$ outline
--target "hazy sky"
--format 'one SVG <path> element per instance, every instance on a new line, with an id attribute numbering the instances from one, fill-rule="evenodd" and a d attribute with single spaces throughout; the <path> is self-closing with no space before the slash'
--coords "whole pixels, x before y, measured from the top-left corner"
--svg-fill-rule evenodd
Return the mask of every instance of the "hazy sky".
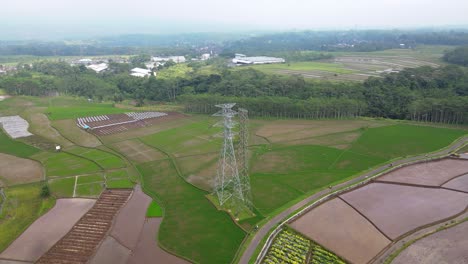
<path id="1" fill-rule="evenodd" d="M 446 25 L 468 25 L 468 0 L 268 0 L 155 0 L 4 0 L 0 5 L 0 39 L 8 38 L 7 34 L 20 34 L 59 33 L 74 32 L 95 34 L 136 33 L 204 32 L 230 30 L 260 30 L 264 29 L 283 30 L 292 29 L 369 28 L 426 27 Z"/>

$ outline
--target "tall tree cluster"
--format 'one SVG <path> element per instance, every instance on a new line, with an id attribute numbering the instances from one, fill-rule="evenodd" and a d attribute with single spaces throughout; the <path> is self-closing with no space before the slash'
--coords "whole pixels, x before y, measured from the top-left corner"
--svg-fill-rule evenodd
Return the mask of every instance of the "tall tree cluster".
<path id="1" fill-rule="evenodd" d="M 452 65 L 436 68 L 425 66 L 385 75 L 380 78 L 371 77 L 363 83 L 343 83 L 305 80 L 302 76 L 286 76 L 267 74 L 250 68 L 242 69 L 231 69 L 223 67 L 211 67 L 209 71 L 197 64 L 177 65 L 167 68 L 163 78 L 140 78 L 129 76 L 128 69 L 119 64 L 111 64 L 108 72 L 99 75 L 84 67 L 72 67 L 63 62 L 39 62 L 14 74 L 0 77 L 0 88 L 13 95 L 28 95 L 39 96 L 55 94 L 74 95 L 118 101 L 129 99 L 135 100 L 141 106 L 145 101 L 178 102 L 184 104 L 188 112 L 210 113 L 214 111 L 213 105 L 221 102 L 234 101 L 249 109 L 252 116 L 304 118 L 347 118 L 361 116 L 380 117 L 398 119 L 408 119 L 427 122 L 438 122 L 454 124 L 468 123 L 468 72 L 466 68 Z"/>

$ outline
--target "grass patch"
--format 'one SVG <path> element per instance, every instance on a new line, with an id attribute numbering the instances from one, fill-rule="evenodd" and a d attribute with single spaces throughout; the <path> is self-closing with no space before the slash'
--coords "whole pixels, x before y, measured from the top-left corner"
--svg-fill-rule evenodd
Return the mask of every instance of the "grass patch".
<path id="1" fill-rule="evenodd" d="M 163 216 L 163 212 L 161 207 L 153 200 L 150 204 L 147 210 L 146 217 L 152 218 L 153 217 L 161 217 Z"/>
<path id="2" fill-rule="evenodd" d="M 25 185 L 8 188 L 5 189 L 5 194 L 7 198 L 0 216 L 0 252 L 7 248 L 10 243 L 11 243 L 23 232 L 38 218 L 55 205 L 55 199 L 51 198 L 43 199 L 40 198 L 40 194 L 41 184 L 28 184 L 30 185 Z"/>
<path id="3" fill-rule="evenodd" d="M 354 71 L 347 69 L 345 69 L 342 65 L 334 63 L 320 62 L 296 62 L 294 63 L 274 64 L 270 64 L 250 66 L 255 69 L 268 72 L 278 73 L 278 71 L 288 70 L 289 71 L 302 71 L 306 72 L 311 71 L 322 71 L 334 73 L 344 74 L 353 73 Z"/>
<path id="4" fill-rule="evenodd" d="M 36 148 L 19 141 L 14 140 L 12 139 L 8 136 L 0 129 L 0 152 L 20 157 L 27 158 L 35 154 L 40 152 L 40 150 Z"/>
<path id="5" fill-rule="evenodd" d="M 448 145 L 456 139 L 466 134 L 466 131 L 453 129 L 399 124 L 399 125 L 371 128 L 364 132 L 362 136 L 356 141 L 350 149 L 350 151 L 370 156 L 379 157 L 385 159 L 392 159 L 398 157 L 423 153 L 431 152 L 444 147 Z"/>
<path id="6" fill-rule="evenodd" d="M 116 180 L 111 180 L 106 182 L 106 187 L 109 188 L 133 188 L 134 184 L 134 183 L 129 180 L 129 179 L 120 179 Z"/>
<path id="7" fill-rule="evenodd" d="M 209 194 L 205 196 L 208 198 L 207 199 L 219 210 L 227 211 L 236 222 L 244 220 L 255 217 L 256 216 L 246 205 L 236 206 L 232 199 L 230 199 L 223 204 L 223 206 L 220 205 L 217 195 Z"/>
<path id="8" fill-rule="evenodd" d="M 53 143 L 59 144 L 66 147 L 73 145 L 70 141 L 66 139 L 61 135 L 51 126 L 51 122 L 43 112 L 47 107 L 31 107 L 26 109 L 26 110 L 22 112 L 22 117 L 28 121 L 30 125 L 29 129 L 33 134 L 44 138 Z"/>
<path id="9" fill-rule="evenodd" d="M 104 182 L 104 178 L 102 174 L 97 174 L 93 175 L 79 176 L 77 180 L 77 184 L 85 184 L 99 182 Z"/>
<path id="10" fill-rule="evenodd" d="M 179 167 L 183 176 L 187 181 L 204 190 L 211 191 L 213 185 L 213 181 L 216 174 L 216 170 L 219 157 L 219 153 L 209 153 L 209 154 L 190 156 L 175 159 Z"/>
<path id="11" fill-rule="evenodd" d="M 165 160 L 141 164 L 137 166 L 143 176 L 144 189 L 150 192 L 152 196 L 163 203 L 165 210 L 165 216 L 160 228 L 158 237 L 160 245 L 169 251 L 187 258 L 197 263 L 230 263 L 243 239 L 246 234 L 231 219 L 227 213 L 217 210 L 205 197 L 206 193 L 186 183 L 177 173 L 170 160 Z"/>
<path id="12" fill-rule="evenodd" d="M 77 185 L 76 188 L 76 196 L 79 197 L 95 197 L 99 196 L 103 189 L 103 183 L 90 183 L 88 184 Z"/>
<path id="13" fill-rule="evenodd" d="M 52 120 L 71 119 L 75 119 L 79 117 L 85 117 L 101 115 L 114 114 L 128 112 L 128 110 L 120 108 L 115 108 L 113 104 L 100 104 L 84 102 L 84 103 L 78 106 L 52 106 L 48 107 L 47 112 L 48 117 Z"/>
<path id="14" fill-rule="evenodd" d="M 102 170 L 96 164 L 90 161 L 64 152 L 54 153 L 48 152 L 44 152 L 33 156 L 33 158 L 38 160 L 42 162 L 46 169 L 46 176 L 68 176 L 86 174 L 90 174 Z"/>
<path id="15" fill-rule="evenodd" d="M 58 198 L 65 197 L 73 197 L 74 186 L 75 182 L 75 177 L 68 177 L 70 178 L 57 179 L 49 180 L 49 186 L 52 193 L 55 197 L 60 197 Z"/>
<path id="16" fill-rule="evenodd" d="M 251 186 L 254 206 L 264 215 L 269 213 L 273 211 L 277 208 L 289 201 L 293 200 L 304 193 L 290 186 L 281 183 L 275 180 L 274 175 L 264 175 L 254 174 L 250 176 L 251 178 Z"/>
<path id="17" fill-rule="evenodd" d="M 209 152 L 218 152 L 221 145 L 221 138 L 215 136 L 221 131 L 219 127 L 214 127 L 213 125 L 216 121 L 208 119 L 202 119 L 197 122 L 188 124 L 183 126 L 159 132 L 155 134 L 141 138 L 144 143 L 170 153 L 176 156 L 180 156 L 202 154 Z"/>
<path id="18" fill-rule="evenodd" d="M 66 149 L 66 151 L 72 153 L 76 155 L 81 156 L 94 161 L 98 164 L 105 169 L 109 169 L 122 168 L 126 166 L 126 163 L 119 157 L 115 155 L 108 152 L 103 151 L 96 149 L 87 148 L 75 146 L 74 147 Z"/>
<path id="19" fill-rule="evenodd" d="M 91 134 L 79 128 L 76 124 L 75 120 L 69 119 L 67 120 L 57 120 L 52 122 L 53 127 L 56 129 L 69 140 L 78 145 L 86 147 L 96 147 L 102 145 L 98 138 Z"/>
<path id="20" fill-rule="evenodd" d="M 118 171 L 107 172 L 106 175 L 106 179 L 109 180 L 123 179 L 127 179 L 128 178 L 128 174 L 126 170 L 116 170 Z"/>

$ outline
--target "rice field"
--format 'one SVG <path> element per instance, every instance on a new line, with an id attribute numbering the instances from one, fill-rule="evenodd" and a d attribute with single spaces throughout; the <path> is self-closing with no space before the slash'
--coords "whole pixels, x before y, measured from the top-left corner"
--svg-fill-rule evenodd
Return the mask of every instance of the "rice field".
<path id="1" fill-rule="evenodd" d="M 412 68 L 422 66 L 428 66 L 437 67 L 444 64 L 441 60 L 443 50 L 449 46 L 421 46 L 414 49 L 396 49 L 377 52 L 329 52 L 335 57 L 332 59 L 309 62 L 296 62 L 277 64 L 247 66 L 258 70 L 273 74 L 292 75 L 300 75 L 306 78 L 311 79 L 335 81 L 363 81 L 370 77 L 378 77 L 384 74 L 401 70 L 405 68 Z"/>

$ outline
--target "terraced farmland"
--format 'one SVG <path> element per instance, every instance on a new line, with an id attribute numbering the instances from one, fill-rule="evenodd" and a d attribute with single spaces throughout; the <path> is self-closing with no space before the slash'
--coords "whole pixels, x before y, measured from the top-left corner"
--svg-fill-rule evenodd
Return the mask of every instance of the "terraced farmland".
<path id="1" fill-rule="evenodd" d="M 423 66 L 427 66 L 438 67 L 441 63 L 437 57 L 433 56 L 421 56 L 420 50 L 396 49 L 384 52 L 370 52 L 364 53 L 352 52 L 344 53 L 342 52 L 332 53 L 336 58 L 315 62 L 295 62 L 280 64 L 259 65 L 249 66 L 264 72 L 276 74 L 289 75 L 300 75 L 305 78 L 322 80 L 341 81 L 363 81 L 370 77 L 378 77 L 383 74 L 400 71 L 405 68 L 413 68 Z"/>
<path id="2" fill-rule="evenodd" d="M 62 264 L 64 260 L 71 264 L 82 264 L 87 263 L 95 251 L 97 247 L 106 234 L 110 227 L 113 219 L 119 209 L 128 199 L 132 190 L 108 190 L 103 193 L 95 204 L 72 229 L 67 235 L 66 235 L 44 255 L 41 257 L 37 263 L 42 264 Z"/>

